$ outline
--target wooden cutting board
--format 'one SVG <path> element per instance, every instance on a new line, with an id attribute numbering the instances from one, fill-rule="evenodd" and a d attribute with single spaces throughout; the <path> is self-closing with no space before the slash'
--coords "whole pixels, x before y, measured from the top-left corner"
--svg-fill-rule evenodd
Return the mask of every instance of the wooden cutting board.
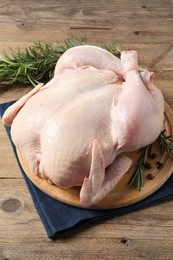
<path id="1" fill-rule="evenodd" d="M 144 171 L 144 185 L 140 191 L 136 189 L 129 188 L 129 181 L 132 175 L 131 169 L 126 173 L 111 193 L 99 203 L 91 207 L 97 209 L 108 209 L 117 208 L 125 206 L 130 205 L 143 199 L 147 197 L 160 188 L 171 175 L 173 170 L 173 161 L 167 153 L 162 153 L 158 146 L 158 142 L 156 141 L 153 146 L 153 153 L 157 153 L 157 157 L 148 161 L 151 164 L 152 168 Z M 35 175 L 31 170 L 22 156 L 19 151 L 17 151 L 20 163 L 29 179 L 41 190 L 47 194 L 55 199 L 67 204 L 78 207 L 84 207 L 80 204 L 79 197 L 80 187 L 76 187 L 66 190 L 60 188 L 54 185 L 49 184 L 47 181 Z M 173 113 L 167 103 L 165 103 L 165 120 L 164 124 L 163 129 L 166 129 L 166 134 L 173 136 Z M 139 151 L 132 152 L 126 153 L 133 161 L 132 168 L 138 160 L 140 154 Z M 157 163 L 158 161 L 162 163 L 163 167 L 159 169 L 157 167 Z M 148 178 L 148 174 L 152 174 L 153 178 L 152 179 Z"/>

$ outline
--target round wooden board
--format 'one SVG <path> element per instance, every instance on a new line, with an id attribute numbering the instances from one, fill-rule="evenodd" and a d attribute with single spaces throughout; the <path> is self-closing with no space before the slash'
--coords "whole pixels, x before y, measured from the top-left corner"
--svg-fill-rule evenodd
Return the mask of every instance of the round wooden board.
<path id="1" fill-rule="evenodd" d="M 156 158 L 149 161 L 153 168 L 149 170 L 145 170 L 144 175 L 144 185 L 140 191 L 136 189 L 131 189 L 128 187 L 129 181 L 132 175 L 130 171 L 125 174 L 111 193 L 99 203 L 91 207 L 93 209 L 108 209 L 117 208 L 133 204 L 147 197 L 160 188 L 166 181 L 171 175 L 173 170 L 173 162 L 169 155 L 166 153 L 163 154 L 158 147 L 158 143 L 155 141 L 152 151 L 157 154 Z M 20 163 L 29 179 L 41 190 L 50 196 L 57 200 L 72 206 L 83 207 L 80 203 L 79 197 L 80 187 L 76 187 L 66 190 L 60 188 L 54 185 L 49 184 L 47 181 L 35 175 L 31 170 L 24 159 L 22 157 L 19 151 L 17 151 Z M 167 103 L 165 103 L 165 120 L 164 124 L 163 129 L 166 129 L 166 135 L 173 135 L 173 113 Z M 133 166 L 136 162 L 139 156 L 139 152 L 138 151 L 134 152 L 125 153 L 133 160 Z M 164 164 L 161 169 L 157 169 L 157 165 L 156 164 L 158 161 Z M 147 176 L 150 172 L 154 177 L 152 180 L 148 179 Z"/>

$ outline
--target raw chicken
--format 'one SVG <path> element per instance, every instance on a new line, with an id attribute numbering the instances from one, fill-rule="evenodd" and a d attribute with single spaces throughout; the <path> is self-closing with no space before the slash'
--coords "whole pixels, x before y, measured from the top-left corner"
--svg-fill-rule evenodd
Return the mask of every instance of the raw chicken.
<path id="1" fill-rule="evenodd" d="M 88 207 L 97 203 L 107 196 L 130 167 L 132 161 L 121 153 L 127 151 L 132 151 L 154 142 L 160 133 L 163 123 L 164 101 L 161 91 L 153 83 L 153 73 L 146 70 L 139 70 L 137 59 L 137 53 L 133 51 L 122 51 L 121 60 L 101 48 L 93 46 L 79 46 L 70 49 L 62 55 L 56 65 L 54 78 L 43 87 L 42 83 L 10 107 L 3 116 L 3 123 L 11 126 L 12 140 L 34 172 L 51 183 L 66 189 L 76 186 L 81 186 L 80 197 L 81 204 Z"/>

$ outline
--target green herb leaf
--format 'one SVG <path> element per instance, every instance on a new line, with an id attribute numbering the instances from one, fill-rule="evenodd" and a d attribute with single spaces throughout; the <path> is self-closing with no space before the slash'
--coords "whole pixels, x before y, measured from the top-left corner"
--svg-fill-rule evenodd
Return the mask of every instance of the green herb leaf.
<path id="1" fill-rule="evenodd" d="M 141 189 L 144 184 L 144 171 L 145 165 L 150 154 L 151 154 L 152 144 L 148 145 L 141 150 L 141 154 L 135 166 L 132 168 L 133 174 L 130 180 L 129 185 L 130 188 L 137 188 L 138 190 L 142 190 Z"/>
<path id="2" fill-rule="evenodd" d="M 136 188 L 140 191 L 142 187 L 143 185 L 144 187 L 144 173 L 145 165 L 147 161 L 151 154 L 152 148 L 152 144 L 149 145 L 145 147 L 141 150 L 141 154 L 137 162 L 133 168 L 131 170 L 133 173 L 129 183 L 129 187 L 132 188 Z M 173 159 L 173 142 L 170 135 L 168 137 L 166 134 L 166 130 L 163 130 L 160 134 L 158 138 L 159 147 L 165 152 L 169 153 L 169 154 Z"/>
<path id="3" fill-rule="evenodd" d="M 28 48 L 23 52 L 19 49 L 16 51 L 11 49 L 11 55 L 9 55 L 5 52 L 2 52 L 0 59 L 0 82 L 6 82 L 11 85 L 19 83 L 20 84 L 30 84 L 35 85 L 41 82 L 45 83 L 49 81 L 53 76 L 55 66 L 58 60 L 63 53 L 70 48 L 73 47 L 86 44 L 82 38 L 73 38 L 68 40 L 64 43 L 54 43 L 36 42 Z M 111 52 L 115 55 L 120 55 L 120 48 L 117 46 L 110 46 L 106 44 L 102 47 Z"/>
<path id="4" fill-rule="evenodd" d="M 168 136 L 167 137 L 165 133 L 166 131 L 165 129 L 164 132 L 163 130 L 159 136 L 159 145 L 162 150 L 163 148 L 163 151 L 168 152 L 173 159 L 173 142 L 170 135 Z"/>

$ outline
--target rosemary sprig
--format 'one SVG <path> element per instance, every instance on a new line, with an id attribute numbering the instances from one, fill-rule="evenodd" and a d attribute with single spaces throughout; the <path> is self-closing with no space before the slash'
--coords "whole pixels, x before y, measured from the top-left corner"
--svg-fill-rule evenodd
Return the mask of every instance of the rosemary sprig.
<path id="1" fill-rule="evenodd" d="M 133 173 L 129 183 L 129 187 L 132 188 L 136 188 L 139 190 L 141 190 L 142 186 L 144 186 L 144 174 L 145 164 L 146 164 L 149 157 L 150 157 L 152 148 L 152 144 L 150 144 L 142 149 L 141 154 L 136 164 L 131 170 Z M 166 130 L 163 130 L 160 134 L 158 138 L 159 147 L 165 152 L 169 153 L 169 154 L 173 159 L 173 142 L 170 135 L 168 136 L 164 133 L 166 133 Z"/>
<path id="2" fill-rule="evenodd" d="M 83 45 L 87 43 L 81 38 L 73 38 L 68 40 L 64 43 L 54 43 L 36 42 L 31 46 L 22 52 L 19 48 L 17 51 L 11 49 L 11 55 L 9 55 L 5 52 L 2 52 L 0 59 L 0 82 L 6 82 L 11 85 L 16 83 L 23 84 L 30 84 L 35 85 L 41 82 L 46 83 L 52 78 L 55 66 L 57 61 L 64 52 L 70 48 L 79 45 Z M 115 45 L 111 47 L 108 43 L 102 46 L 104 48 L 111 52 L 115 55 L 120 55 L 120 48 Z"/>
<path id="3" fill-rule="evenodd" d="M 159 145 L 161 148 L 162 149 L 166 152 L 168 152 L 173 159 L 173 142 L 171 138 L 171 135 L 167 136 L 166 136 L 165 132 L 167 131 L 165 130 L 163 131 L 162 131 L 159 137 Z"/>
<path id="4" fill-rule="evenodd" d="M 75 46 L 80 44 L 80 45 L 84 44 L 82 39 L 78 40 L 72 39 L 62 44 L 58 43 L 54 43 L 36 42 L 31 46 L 22 52 L 19 48 L 17 51 L 11 49 L 11 55 L 9 55 L 5 52 L 2 52 L 2 55 L 0 57 L 0 82 L 4 81 L 11 85 L 17 83 L 27 84 L 30 83 L 34 85 L 40 82 L 48 82 L 52 78 L 55 66 L 57 61 L 62 54 L 68 49 Z"/>
<path id="5" fill-rule="evenodd" d="M 148 145 L 141 150 L 141 154 L 136 165 L 130 170 L 134 172 L 133 173 L 132 177 L 129 183 L 129 187 L 131 188 L 132 187 L 138 188 L 136 189 L 141 190 L 141 188 L 144 184 L 144 171 L 145 165 L 150 154 L 151 154 L 152 144 Z"/>
<path id="6" fill-rule="evenodd" d="M 111 45 L 107 43 L 105 43 L 102 47 L 113 54 L 114 55 L 119 57 L 120 56 L 121 50 L 120 46 L 117 45 L 117 44 L 113 46 L 109 46 Z"/>

